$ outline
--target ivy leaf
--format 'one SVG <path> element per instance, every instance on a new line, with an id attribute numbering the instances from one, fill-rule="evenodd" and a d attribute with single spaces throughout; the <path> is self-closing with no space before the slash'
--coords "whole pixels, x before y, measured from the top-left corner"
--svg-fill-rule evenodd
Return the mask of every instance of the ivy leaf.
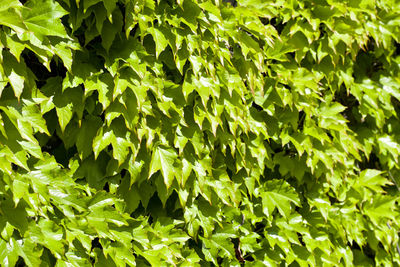
<path id="1" fill-rule="evenodd" d="M 50 135 L 46 125 L 46 122 L 41 115 L 41 113 L 39 109 L 36 105 L 30 105 L 23 107 L 22 111 L 23 119 L 27 122 L 31 124 L 34 129 L 40 132 L 45 134 Z"/>
<path id="2" fill-rule="evenodd" d="M 115 19 L 119 19 L 120 18 L 115 18 L 115 16 L 114 14 L 111 18 L 111 14 L 113 14 L 113 12 L 116 8 L 116 3 L 117 5 L 118 0 L 112 0 L 108 1 L 103 1 L 103 3 L 107 11 L 108 16 L 113 20 L 109 20 L 111 21 L 115 21 Z"/>
<path id="3" fill-rule="evenodd" d="M 56 107 L 57 116 L 59 121 L 60 126 L 63 133 L 67 125 L 70 121 L 72 119 L 73 113 L 72 108 L 73 110 L 73 105 L 72 103 L 68 103 L 67 105 L 60 107 Z"/>
<path id="4" fill-rule="evenodd" d="M 0 11 L 9 10 L 7 9 L 12 8 L 21 7 L 22 6 L 21 2 L 17 0 L 0 0 Z"/>
<path id="5" fill-rule="evenodd" d="M 101 34 L 102 38 L 102 44 L 105 50 L 108 52 L 116 36 L 121 30 L 123 26 L 122 15 L 120 10 L 119 9 L 115 9 L 113 13 L 113 22 L 112 24 L 109 20 L 104 21 Z M 111 3 L 115 0 L 109 0 L 111 1 L 106 1 Z"/>
<path id="6" fill-rule="evenodd" d="M 25 5 L 26 8 L 22 9 L 21 16 L 22 14 L 23 21 L 27 28 L 35 34 L 39 39 L 43 40 L 43 36 L 56 36 L 68 39 L 70 39 L 65 30 L 60 20 L 61 17 L 68 14 L 57 2 L 49 0 L 29 0 Z"/>
<path id="7" fill-rule="evenodd" d="M 36 245 L 36 244 L 27 239 L 23 239 L 25 240 L 17 240 L 16 242 L 18 250 L 17 250 L 20 256 L 21 255 L 26 265 L 31 267 L 40 265 L 41 261 L 40 257 L 42 253 L 42 249 L 39 249 Z"/>
<path id="8" fill-rule="evenodd" d="M 131 147 L 131 143 L 127 140 L 123 138 L 119 137 L 115 137 L 112 141 L 113 151 L 113 157 L 118 160 L 119 165 L 120 165 L 124 162 L 127 157 L 129 153 L 129 147 Z"/>
<path id="9" fill-rule="evenodd" d="M 3 201 L 0 205 L 1 211 L 2 209 L 3 214 L 9 223 L 19 231 L 22 235 L 27 231 L 28 227 L 27 213 L 25 209 L 26 205 L 21 202 L 20 201 L 18 205 L 14 205 L 13 201 L 10 199 L 5 200 L 7 201 Z"/>
<path id="10" fill-rule="evenodd" d="M 85 13 L 88 9 L 90 7 L 97 4 L 98 3 L 103 1 L 101 0 L 87 0 L 83 1 L 83 10 Z"/>
<path id="11" fill-rule="evenodd" d="M 92 116 L 88 116 L 85 120 L 83 120 L 81 128 L 78 134 L 76 145 L 79 153 L 79 158 L 83 159 L 90 155 L 92 151 L 92 141 L 96 135 L 97 131 L 101 127 L 102 123 L 101 119 L 97 117 Z"/>
<path id="12" fill-rule="evenodd" d="M 227 0 L 220 1 L 100 0 L 0 0 L 0 265 L 56 266 L 184 266 L 297 265 L 301 266 L 346 265 L 400 265 L 400 257 L 396 247 L 399 230 L 400 124 L 399 115 L 399 8 L 395 1 L 316 1 L 315 5 L 300 1 Z"/>
<path id="13" fill-rule="evenodd" d="M 39 159 L 43 159 L 42 151 L 40 146 L 39 145 L 39 144 L 32 142 L 22 141 L 18 141 L 19 144 L 27 150 L 30 154 Z"/>
<path id="14" fill-rule="evenodd" d="M 85 95 L 88 95 L 89 92 L 94 91 L 98 91 L 99 95 L 99 101 L 102 105 L 104 110 L 110 105 L 112 97 L 113 87 L 114 89 L 114 84 L 112 76 L 108 73 L 105 73 L 91 77 L 87 80 L 85 82 Z"/>
<path id="15" fill-rule="evenodd" d="M 23 76 L 18 75 L 16 72 L 12 71 L 11 70 L 10 76 L 9 74 L 8 78 L 14 90 L 16 96 L 19 98 L 22 93 L 24 86 L 24 80 Z"/>
<path id="16" fill-rule="evenodd" d="M 174 169 L 174 165 L 177 159 L 177 155 L 175 151 L 171 149 L 166 149 L 162 147 L 159 145 L 154 149 L 150 164 L 149 177 L 153 174 L 160 170 L 164 179 L 164 182 L 168 189 L 171 186 L 175 175 L 176 170 Z"/>
<path id="17" fill-rule="evenodd" d="M 293 187 L 290 186 L 286 181 L 282 181 L 274 179 L 266 182 L 265 185 L 265 191 L 261 193 L 263 207 L 263 211 L 267 216 L 271 216 L 275 208 L 277 208 L 280 214 L 285 217 L 288 218 L 292 210 L 291 203 L 295 204 L 296 206 L 300 206 L 300 200 L 298 196 Z"/>
<path id="18" fill-rule="evenodd" d="M 60 255 L 64 253 L 64 245 L 62 241 L 63 237 L 63 233 L 62 228 L 56 225 L 53 221 L 41 219 L 38 224 L 31 228 L 28 236 L 31 241 L 35 244 L 39 243 L 44 245 Z"/>
<path id="19" fill-rule="evenodd" d="M 4 62 L 4 69 L 5 73 L 8 77 L 8 81 L 9 81 L 14 91 L 15 96 L 19 99 L 22 93 L 26 83 L 25 80 L 24 76 L 25 78 L 27 76 L 26 67 L 24 63 L 22 62 L 18 62 L 14 57 L 14 56 L 7 52 L 8 53 L 4 53 L 3 64 Z"/>
<path id="20" fill-rule="evenodd" d="M 104 133 L 103 132 L 103 128 L 100 128 L 100 130 L 99 134 L 96 135 L 93 141 L 93 150 L 95 158 L 96 160 L 98 155 L 102 150 L 103 150 L 109 145 L 110 145 L 113 139 L 115 139 L 114 133 L 112 131 L 108 131 Z"/>
<path id="21" fill-rule="evenodd" d="M 387 180 L 387 179 L 382 176 L 381 177 L 382 172 L 378 170 L 368 169 L 366 170 L 365 170 L 360 173 L 360 177 L 358 181 L 358 186 L 363 187 L 367 187 L 377 193 L 383 193 L 382 186 L 384 186 L 391 183 Z"/>
<path id="22" fill-rule="evenodd" d="M 153 27 L 149 29 L 150 34 L 152 35 L 156 46 L 156 58 L 158 58 L 162 51 L 164 51 L 168 44 L 168 41 L 164 35 L 158 28 L 154 27 Z"/>
<path id="23" fill-rule="evenodd" d="M 5 266 L 9 265 L 13 267 L 16 263 L 18 258 L 18 253 L 15 247 L 15 242 L 16 242 L 12 237 L 9 242 L 6 241 L 2 239 L 0 239 L 0 263 Z"/>
<path id="24" fill-rule="evenodd" d="M 4 25 L 9 27 L 11 28 L 18 33 L 23 33 L 26 29 L 26 27 L 23 22 L 19 13 L 19 10 L 22 9 L 22 3 L 17 0 L 0 0 L 0 25 Z"/>
<path id="25" fill-rule="evenodd" d="M 105 207 L 110 206 L 115 204 L 116 200 L 115 198 L 109 195 L 104 192 L 98 192 L 91 200 L 88 206 L 89 210 L 94 211 L 98 209 L 101 209 Z"/>
<path id="26" fill-rule="evenodd" d="M 379 225 L 384 222 L 388 219 L 393 220 L 395 220 L 395 215 L 394 211 L 396 199 L 386 195 L 377 195 L 373 200 L 373 201 L 366 202 L 364 207 L 363 208 L 363 209 L 365 213 L 371 220 L 375 225 Z"/>
<path id="27" fill-rule="evenodd" d="M 228 258 L 235 258 L 235 253 L 234 246 L 230 239 L 235 237 L 235 234 L 227 232 L 225 228 L 224 230 L 214 234 L 209 239 L 205 238 L 200 238 L 204 243 L 203 252 L 205 255 L 207 260 L 214 262 L 217 262 L 217 258 L 221 255 Z"/>

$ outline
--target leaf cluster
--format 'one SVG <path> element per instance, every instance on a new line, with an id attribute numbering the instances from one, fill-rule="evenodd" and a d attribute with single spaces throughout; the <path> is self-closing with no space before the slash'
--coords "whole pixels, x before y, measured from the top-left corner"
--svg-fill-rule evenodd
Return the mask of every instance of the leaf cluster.
<path id="1" fill-rule="evenodd" d="M 128 266 L 349 266 L 400 265 L 399 233 L 400 149 L 400 2 L 393 0 L 312 0 L 290 1 L 242 0 L 234 1 L 198 0 L 0 0 L 0 266 Z"/>

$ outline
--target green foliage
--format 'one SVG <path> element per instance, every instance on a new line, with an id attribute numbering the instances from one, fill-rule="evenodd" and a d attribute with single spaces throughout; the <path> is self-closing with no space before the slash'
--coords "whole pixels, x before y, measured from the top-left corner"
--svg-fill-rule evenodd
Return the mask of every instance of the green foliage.
<path id="1" fill-rule="evenodd" d="M 339 266 L 400 265 L 399 233 L 400 227 L 399 191 L 400 179 L 400 3 L 393 0 L 340 1 L 336 0 L 273 1 L 249 0 L 227 1 L 207 0 L 0 0 L 0 266 L 213 266 Z"/>

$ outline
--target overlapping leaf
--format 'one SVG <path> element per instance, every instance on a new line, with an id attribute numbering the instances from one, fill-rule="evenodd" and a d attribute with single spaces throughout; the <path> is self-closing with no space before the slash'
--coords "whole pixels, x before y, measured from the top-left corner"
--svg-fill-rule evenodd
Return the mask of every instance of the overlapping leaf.
<path id="1" fill-rule="evenodd" d="M 400 167 L 399 78 L 399 5 L 392 1 L 273 1 L 245 0 L 231 1 L 195 0 L 160 1 L 144 0 L 46 0 L 10 1 L 0 0 L 0 214 L 0 264 L 7 266 L 23 265 L 126 266 L 260 265 L 334 266 L 339 265 L 398 265 Z"/>

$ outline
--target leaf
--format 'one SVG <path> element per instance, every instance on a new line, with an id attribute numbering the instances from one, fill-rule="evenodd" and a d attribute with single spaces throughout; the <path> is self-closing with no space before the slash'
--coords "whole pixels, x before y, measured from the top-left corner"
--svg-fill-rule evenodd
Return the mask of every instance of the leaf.
<path id="1" fill-rule="evenodd" d="M 78 113 L 78 117 L 81 118 L 83 111 L 83 91 L 79 86 L 74 88 L 66 88 L 63 93 L 59 90 L 54 92 L 54 100 L 53 102 L 56 107 L 56 111 L 61 129 L 63 133 L 66 127 L 71 120 L 75 112 Z"/>
<path id="2" fill-rule="evenodd" d="M 21 7 L 22 6 L 21 2 L 17 0 L 0 0 L 0 11 L 9 10 L 7 9 L 12 8 Z"/>
<path id="3" fill-rule="evenodd" d="M 30 240 L 34 244 L 40 243 L 44 245 L 52 251 L 61 255 L 64 253 L 63 231 L 61 227 L 57 226 L 52 220 L 41 219 L 38 224 L 30 228 L 29 234 L 28 236 Z"/>
<path id="4" fill-rule="evenodd" d="M 122 15 L 120 10 L 119 9 L 115 9 L 112 16 L 113 20 L 113 24 L 109 21 L 108 20 L 104 21 L 101 33 L 102 39 L 102 44 L 105 50 L 108 52 L 117 34 L 120 33 L 123 26 Z M 115 4 L 114 0 L 109 0 L 111 1 L 106 1 L 112 3 L 113 1 L 115 6 Z M 106 5 L 106 9 L 107 7 L 109 5 Z"/>
<path id="5" fill-rule="evenodd" d="M 89 116 L 84 120 L 82 121 L 82 125 L 78 134 L 76 145 L 79 153 L 79 158 L 83 159 L 90 155 L 93 149 L 92 150 L 92 145 L 93 139 L 94 139 L 99 128 L 101 127 L 102 123 L 101 119 L 97 117 L 93 116 Z"/>
<path id="6" fill-rule="evenodd" d="M 235 237 L 235 234 L 229 233 L 219 232 L 221 233 L 216 233 L 212 235 L 209 239 L 200 237 L 205 246 L 201 249 L 205 255 L 207 260 L 214 262 L 217 262 L 217 258 L 221 256 L 232 259 L 235 258 L 235 253 L 234 246 L 230 239 Z"/>
<path id="7" fill-rule="evenodd" d="M 108 131 L 104 133 L 103 132 L 103 128 L 100 128 L 100 130 L 99 134 L 96 135 L 93 141 L 93 150 L 95 158 L 96 160 L 98 155 L 102 150 L 103 150 L 109 145 L 111 144 L 112 140 L 116 139 L 115 138 L 114 134 L 112 131 Z"/>
<path id="8" fill-rule="evenodd" d="M 0 25 L 4 25 L 9 27 L 11 28 L 18 33 L 23 33 L 26 29 L 26 27 L 23 22 L 19 14 L 19 9 L 22 9 L 22 3 L 17 0 L 0 0 Z"/>
<path id="9" fill-rule="evenodd" d="M 366 169 L 368 170 L 365 170 L 360 173 L 360 177 L 357 184 L 361 187 L 367 187 L 374 191 L 375 192 L 383 193 L 382 186 L 384 186 L 391 183 L 387 180 L 387 179 L 382 176 L 381 177 L 382 172 L 378 170 L 370 169 Z"/>
<path id="10" fill-rule="evenodd" d="M 395 211 L 394 213 L 395 202 L 399 200 L 398 199 L 385 195 L 376 195 L 373 200 L 365 203 L 365 206 L 363 206 L 363 210 L 364 212 L 370 219 L 375 225 L 379 225 L 384 222 L 388 219 L 393 220 L 395 220 Z"/>
<path id="11" fill-rule="evenodd" d="M 118 0 L 110 0 L 108 1 L 104 1 L 103 3 L 107 11 L 107 13 L 109 17 L 110 18 L 113 13 L 113 12 L 116 8 L 116 3 L 117 5 Z M 112 21 L 115 21 L 117 18 L 116 19 L 114 14 L 112 17 Z M 120 28 L 119 32 L 121 30 Z"/>
<path id="12" fill-rule="evenodd" d="M 107 161 L 111 158 L 105 153 L 101 153 L 95 161 L 92 155 L 84 159 L 82 163 L 79 166 L 74 175 L 74 178 L 85 178 L 85 179 L 91 187 L 99 189 L 103 188 L 106 180 L 104 180 L 107 166 L 103 163 Z"/>
<path id="13" fill-rule="evenodd" d="M 126 213 L 130 213 L 134 212 L 139 205 L 141 200 L 141 197 L 139 193 L 139 190 L 136 184 L 132 185 L 129 185 L 128 182 L 124 182 L 128 179 L 124 179 L 124 180 L 118 190 L 118 192 L 122 197 L 124 200 L 125 205 L 126 203 Z"/>
<path id="14" fill-rule="evenodd" d="M 116 201 L 116 199 L 110 195 L 105 192 L 101 192 L 101 191 L 92 197 L 92 198 L 88 206 L 89 210 L 94 211 L 105 207 L 114 205 Z"/>
<path id="15" fill-rule="evenodd" d="M 14 245 L 16 240 L 12 239 L 8 242 L 7 242 L 2 239 L 0 239 L 0 261 L 1 265 L 5 266 L 10 265 L 8 266 L 13 266 L 16 264 L 18 257 L 18 253 Z"/>
<path id="16" fill-rule="evenodd" d="M 21 13 L 24 25 L 26 25 L 27 29 L 35 34 L 39 39 L 43 39 L 43 36 L 56 36 L 68 39 L 70 38 L 67 34 L 60 20 L 60 18 L 67 14 L 68 14 L 57 2 L 49 0 L 29 0 L 25 5 L 26 8 L 22 9 Z"/>
<path id="17" fill-rule="evenodd" d="M 85 82 L 85 95 L 89 95 L 87 94 L 92 91 L 97 91 L 99 94 L 99 101 L 102 105 L 104 110 L 110 105 L 112 97 L 112 91 L 113 93 L 114 84 L 112 76 L 108 73 L 105 73 L 91 77 L 87 80 Z"/>
<path id="18" fill-rule="evenodd" d="M 399 239 L 400 126 L 399 33 L 399 4 L 395 1 L 288 1 L 234 0 L 212 1 L 108 0 L 0 0 L 0 265 L 55 266 L 264 266 L 325 266 L 400 265 L 400 257 L 396 247 Z"/>
<path id="19" fill-rule="evenodd" d="M 103 253 L 99 248 L 95 248 L 94 251 L 95 251 L 97 256 L 97 260 L 95 264 L 93 265 L 96 267 L 112 267 L 116 266 L 114 262 L 111 258 L 112 257 L 108 257 L 106 258 L 103 254 Z"/>
<path id="20" fill-rule="evenodd" d="M 32 267 L 40 265 L 41 262 L 40 257 L 42 253 L 42 249 L 39 249 L 36 245 L 36 244 L 26 239 L 22 240 L 18 240 L 16 241 L 18 254 L 23 258 L 26 265 Z"/>
<path id="21" fill-rule="evenodd" d="M 130 174 L 130 186 L 137 181 L 140 177 L 141 176 L 139 176 L 142 170 L 144 163 L 143 161 L 138 162 L 134 160 L 133 154 L 130 159 L 128 161 L 129 163 L 128 170 Z"/>
<path id="22" fill-rule="evenodd" d="M 262 191 L 261 193 L 264 215 L 271 216 L 275 208 L 277 208 L 280 214 L 286 218 L 290 215 L 292 208 L 291 203 L 295 204 L 296 206 L 300 206 L 300 200 L 298 196 L 293 187 L 292 187 L 285 181 L 278 180 L 274 179 L 266 182 L 264 186 L 266 191 Z"/>
<path id="23" fill-rule="evenodd" d="M 40 145 L 36 143 L 24 141 L 18 141 L 18 142 L 25 150 L 35 157 L 39 159 L 43 159 L 42 151 Z"/>
<path id="24" fill-rule="evenodd" d="M 25 64 L 23 62 L 19 62 L 9 53 L 4 53 L 4 70 L 12 87 L 14 91 L 15 96 L 19 99 L 21 95 L 26 84 L 25 81 L 25 77 L 27 76 Z"/>
<path id="25" fill-rule="evenodd" d="M 14 203 L 9 199 L 5 199 L 7 200 L 1 202 L 0 207 L 2 211 L 2 216 L 4 216 L 10 224 L 14 227 L 23 235 L 28 228 L 28 224 L 27 215 L 25 208 L 25 205 L 21 202 L 20 201 L 18 205 L 14 205 Z"/>
<path id="26" fill-rule="evenodd" d="M 73 48 L 69 47 L 69 44 L 64 42 L 61 42 L 57 44 L 56 43 L 54 51 L 57 56 L 59 56 L 64 64 L 64 65 L 69 72 L 71 71 L 73 60 L 73 55 L 71 51 L 72 49 Z"/>
<path id="27" fill-rule="evenodd" d="M 342 105 L 338 103 L 334 103 L 333 105 L 327 106 L 329 105 L 324 105 L 321 109 L 321 115 L 325 117 L 333 117 L 337 114 L 345 110 L 347 108 Z"/>
<path id="28" fill-rule="evenodd" d="M 14 90 L 15 94 L 15 96 L 19 98 L 22 93 L 22 92 L 24 88 L 24 78 L 16 73 L 17 72 L 11 71 L 10 76 L 9 74 L 8 78 Z"/>
<path id="29" fill-rule="evenodd" d="M 72 119 L 73 113 L 72 108 L 73 110 L 73 105 L 74 104 L 70 103 L 65 106 L 61 107 L 56 107 L 56 110 L 59 123 L 62 131 L 64 131 L 67 125 L 70 121 Z"/>
<path id="30" fill-rule="evenodd" d="M 92 6 L 97 4 L 98 3 L 103 1 L 101 0 L 87 0 L 83 1 L 83 11 L 86 12 L 88 8 Z"/>
<path id="31" fill-rule="evenodd" d="M 127 157 L 129 153 L 129 147 L 131 147 L 131 143 L 127 140 L 123 138 L 119 137 L 115 137 L 112 141 L 113 151 L 113 157 L 118 160 L 118 164 L 120 165 L 124 162 Z"/>
<path id="32" fill-rule="evenodd" d="M 168 189 L 172 184 L 175 175 L 175 171 L 174 164 L 177 160 L 177 156 L 175 151 L 171 149 L 166 149 L 160 146 L 157 146 L 153 152 L 150 164 L 149 175 L 149 177 L 153 174 L 159 170 L 161 170 L 162 176 L 163 176 L 165 185 L 166 185 Z"/>
<path id="33" fill-rule="evenodd" d="M 42 115 L 37 105 L 29 105 L 24 107 L 23 107 L 22 111 L 23 119 L 27 122 L 31 124 L 34 129 L 42 133 L 47 133 L 45 134 L 50 135 L 46 125 L 46 122 L 42 116 Z"/>
<path id="34" fill-rule="evenodd" d="M 13 187 L 12 185 L 13 191 L 13 200 L 16 206 L 19 202 L 21 198 L 22 198 L 26 195 L 28 195 L 29 189 L 29 184 L 21 180 L 17 179 L 16 178 L 13 182 Z"/>
<path id="35" fill-rule="evenodd" d="M 134 6 L 133 2 L 129 2 L 126 4 L 125 15 L 125 34 L 128 39 L 128 37 L 132 29 L 136 26 L 137 22 L 137 18 L 134 9 L 135 6 Z"/>
<path id="36" fill-rule="evenodd" d="M 162 51 L 164 51 L 168 44 L 168 40 L 166 39 L 164 35 L 158 28 L 154 27 L 150 28 L 149 27 L 149 31 L 153 37 L 156 47 L 156 58 L 158 58 Z"/>

